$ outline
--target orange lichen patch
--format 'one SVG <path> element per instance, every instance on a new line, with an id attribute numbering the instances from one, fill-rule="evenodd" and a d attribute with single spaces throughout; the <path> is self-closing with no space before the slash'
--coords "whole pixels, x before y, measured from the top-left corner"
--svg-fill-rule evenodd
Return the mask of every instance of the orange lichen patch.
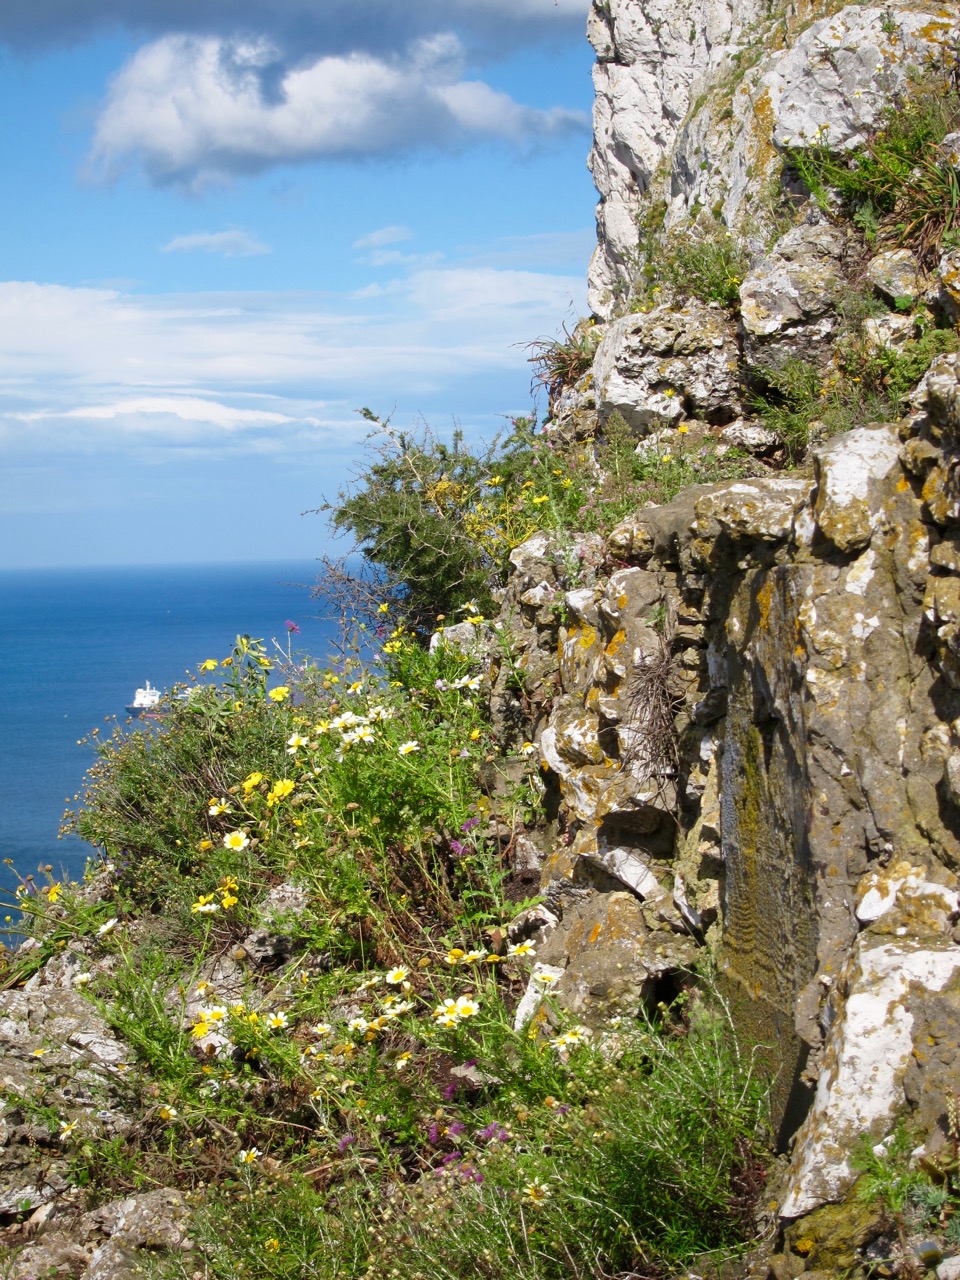
<path id="1" fill-rule="evenodd" d="M 928 41 L 935 43 L 942 43 L 948 35 L 951 29 L 950 21 L 931 21 L 920 28 L 917 34 L 919 38 Z"/>
<path id="2" fill-rule="evenodd" d="M 620 609 L 626 607 L 628 600 L 626 593 L 620 593 L 617 598 L 617 604 Z"/>
<path id="3" fill-rule="evenodd" d="M 606 646 L 604 651 L 607 656 L 611 657 L 615 655 L 622 646 L 625 641 L 625 632 L 620 628 L 614 635 Z"/>
<path id="4" fill-rule="evenodd" d="M 779 157 L 773 142 L 773 135 L 775 127 L 775 115 L 768 88 L 764 87 L 752 102 L 753 112 L 753 153 L 752 176 L 755 181 L 761 180 Z"/>
<path id="5" fill-rule="evenodd" d="M 761 587 L 756 597 L 759 616 L 758 628 L 765 631 L 769 629 L 769 618 L 772 599 L 772 585 L 768 579 Z"/>
<path id="6" fill-rule="evenodd" d="M 598 922 L 594 926 L 589 935 L 589 943 L 595 943 L 601 934 L 601 926 Z"/>
<path id="7" fill-rule="evenodd" d="M 901 477 L 897 483 L 897 491 L 902 493 L 908 491 L 911 487 L 909 482 L 904 475 Z"/>
<path id="8" fill-rule="evenodd" d="M 594 627 L 588 626 L 583 629 L 582 633 L 578 638 L 578 643 L 582 648 L 587 649 L 591 647 L 596 638 L 596 633 Z"/>

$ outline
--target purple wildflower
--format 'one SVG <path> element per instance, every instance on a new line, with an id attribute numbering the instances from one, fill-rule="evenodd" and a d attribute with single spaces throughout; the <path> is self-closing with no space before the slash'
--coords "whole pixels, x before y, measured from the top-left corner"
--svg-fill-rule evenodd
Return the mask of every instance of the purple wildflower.
<path id="1" fill-rule="evenodd" d="M 488 1141 L 495 1141 L 504 1142 L 509 1139 L 509 1134 L 507 1130 L 497 1122 L 492 1122 L 482 1130 L 476 1134 L 477 1140 Z"/>
<path id="2" fill-rule="evenodd" d="M 450 848 L 452 853 L 457 856 L 462 856 L 467 850 L 467 846 L 456 840 L 452 840 L 450 843 Z"/>
<path id="3" fill-rule="evenodd" d="M 444 1089 L 441 1094 L 446 1101 L 450 1101 L 455 1095 L 458 1089 L 458 1081 L 452 1080 Z"/>
<path id="4" fill-rule="evenodd" d="M 284 624 L 289 633 L 300 634 L 301 628 L 294 621 L 287 619 Z"/>
<path id="5" fill-rule="evenodd" d="M 427 1138 L 429 1143 L 434 1146 L 438 1144 L 440 1136 L 439 1127 L 435 1121 L 429 1126 Z"/>
<path id="6" fill-rule="evenodd" d="M 466 820 L 462 825 L 461 830 L 466 833 L 467 833 L 480 825 L 480 819 L 476 817 L 473 817 Z"/>
<path id="7" fill-rule="evenodd" d="M 448 1136 L 456 1136 L 465 1131 L 466 1126 L 461 1122 L 453 1122 L 447 1129 Z"/>
<path id="8" fill-rule="evenodd" d="M 341 1154 L 346 1151 L 348 1147 L 356 1143 L 358 1140 L 356 1136 L 349 1134 L 345 1134 L 340 1140 L 337 1145 L 338 1152 Z"/>

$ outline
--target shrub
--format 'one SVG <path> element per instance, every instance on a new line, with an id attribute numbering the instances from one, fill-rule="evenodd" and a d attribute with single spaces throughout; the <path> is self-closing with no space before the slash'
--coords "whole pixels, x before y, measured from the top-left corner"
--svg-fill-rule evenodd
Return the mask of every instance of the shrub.
<path id="1" fill-rule="evenodd" d="M 615 493 L 598 494 L 598 470 L 593 441 L 569 446 L 536 429 L 535 420 L 518 418 L 509 435 L 471 452 L 457 433 L 449 447 L 425 427 L 415 439 L 374 418 L 381 439 L 371 444 L 373 458 L 357 475 L 354 486 L 327 506 L 335 529 L 351 534 L 366 563 L 366 573 L 352 574 L 354 600 L 366 601 L 367 624 L 376 619 L 377 600 L 389 599 L 410 630 L 421 637 L 433 629 L 439 617 L 461 616 L 469 605 L 480 615 L 493 611 L 496 590 L 505 582 L 511 550 L 542 528 L 566 536 L 571 530 L 604 531 L 624 515 L 636 496 L 633 488 L 620 486 Z M 341 584 L 345 576 L 342 566 L 334 575 Z"/>
<path id="2" fill-rule="evenodd" d="M 387 592 L 401 604 L 409 624 L 418 630 L 430 630 L 438 614 L 452 612 L 474 598 L 487 605 L 497 568 L 477 545 L 464 520 L 482 498 L 484 478 L 491 473 L 500 452 L 498 440 L 480 454 L 467 450 L 461 431 L 455 431 L 449 446 L 425 427 L 416 435 L 397 431 L 366 409 L 361 412 L 376 428 L 368 439 L 368 460 L 351 488 L 340 492 L 335 503 L 327 503 L 321 510 L 330 511 L 333 530 L 350 534 L 366 562 L 385 571 Z"/>
<path id="3" fill-rule="evenodd" d="M 574 385 L 591 369 L 598 342 L 597 332 L 591 321 L 580 321 L 571 335 L 564 326 L 564 340 L 538 340 L 527 345 L 535 353 L 528 358 L 534 366 L 533 389 L 540 385 L 547 389 L 551 405 L 563 390 Z"/>
<path id="4" fill-rule="evenodd" d="M 926 327 L 918 318 L 914 336 L 898 347 L 879 345 L 867 335 L 861 323 L 849 324 L 837 341 L 832 368 L 826 371 L 800 359 L 790 359 L 778 370 L 752 370 L 751 406 L 783 441 L 789 462 L 797 463 L 802 457 L 810 441 L 812 424 L 819 423 L 825 437 L 878 421 L 896 422 L 906 410 L 908 397 L 937 355 L 960 349 L 960 340 L 955 332 Z"/>

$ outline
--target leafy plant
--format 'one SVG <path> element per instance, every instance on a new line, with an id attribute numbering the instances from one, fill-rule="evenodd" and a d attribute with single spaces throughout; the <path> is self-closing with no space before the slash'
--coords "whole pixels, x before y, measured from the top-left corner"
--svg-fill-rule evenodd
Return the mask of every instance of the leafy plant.
<path id="1" fill-rule="evenodd" d="M 792 463 L 801 460 L 809 442 L 811 422 L 822 412 L 825 396 L 823 376 L 818 368 L 797 358 L 789 358 L 780 369 L 755 370 L 750 398 L 751 408 L 761 416 L 765 425 L 783 441 L 788 458 Z"/>
<path id="2" fill-rule="evenodd" d="M 752 370 L 751 406 L 784 443 L 789 462 L 800 462 L 810 441 L 812 424 L 818 423 L 825 437 L 876 421 L 897 421 L 905 413 L 908 397 L 937 355 L 960 349 L 957 334 L 951 330 L 928 328 L 917 321 L 915 335 L 896 346 L 882 344 L 866 332 L 865 321 L 871 317 L 867 311 L 848 320 L 836 344 L 832 369 L 825 371 L 806 361 L 791 357 L 778 369 Z"/>
<path id="3" fill-rule="evenodd" d="M 688 229 L 677 228 L 648 233 L 635 281 L 631 311 L 645 311 L 663 299 L 661 293 L 680 303 L 694 297 L 704 302 L 715 302 L 735 312 L 739 307 L 739 286 L 749 266 L 749 258 L 741 238 L 735 236 L 718 221 L 704 217 Z"/>
<path id="4" fill-rule="evenodd" d="M 879 1147 L 868 1138 L 862 1138 L 851 1160 L 851 1167 L 861 1175 L 857 1190 L 858 1196 L 865 1201 L 878 1201 L 893 1218 L 900 1221 L 914 1191 L 925 1180 L 919 1170 L 910 1167 L 910 1159 L 914 1142 L 902 1122 Z"/>
<path id="5" fill-rule="evenodd" d="M 956 244 L 960 230 L 960 175 L 941 145 L 945 137 L 960 125 L 960 89 L 954 72 L 948 76 L 932 74 L 912 86 L 908 96 L 890 106 L 880 129 L 861 147 L 839 153 L 816 141 L 790 149 L 787 161 L 824 211 L 834 216 L 838 209 L 861 229 L 868 240 L 910 246 L 925 263 L 935 259 L 944 248 Z"/>

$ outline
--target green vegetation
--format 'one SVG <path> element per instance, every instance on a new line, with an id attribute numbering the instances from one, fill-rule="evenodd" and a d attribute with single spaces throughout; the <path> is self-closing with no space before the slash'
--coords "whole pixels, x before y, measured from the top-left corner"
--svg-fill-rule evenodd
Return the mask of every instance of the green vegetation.
<path id="1" fill-rule="evenodd" d="M 908 96 L 890 107 L 879 130 L 861 147 L 835 154 L 827 145 L 797 146 L 788 153 L 788 162 L 824 211 L 849 217 L 862 231 L 869 242 L 911 247 L 923 262 L 933 262 L 943 249 L 956 246 L 960 232 L 960 174 L 941 146 L 945 137 L 960 126 L 960 88 L 955 77 L 930 74 L 913 85 Z"/>
<path id="2" fill-rule="evenodd" d="M 840 309 L 844 320 L 836 342 L 832 365 L 825 371 L 800 359 L 790 358 L 777 370 L 751 369 L 751 407 L 783 441 L 789 461 L 800 461 L 816 426 L 824 438 L 877 421 L 897 421 L 906 411 L 908 397 L 937 355 L 960 350 L 960 340 L 955 330 L 930 328 L 919 314 L 915 317 L 912 334 L 896 346 L 879 343 L 868 332 L 868 321 L 887 312 L 882 306 L 868 307 L 865 295 L 849 295 Z"/>
<path id="3" fill-rule="evenodd" d="M 690 229 L 665 231 L 659 225 L 659 218 L 645 230 L 641 228 L 642 241 L 629 309 L 633 311 L 646 311 L 662 302 L 682 303 L 691 298 L 712 302 L 734 311 L 739 308 L 739 286 L 749 267 L 749 260 L 742 242 L 717 220 L 702 216 Z"/>
<path id="4" fill-rule="evenodd" d="M 448 446 L 426 427 L 415 438 L 364 411 L 377 429 L 369 444 L 373 456 L 350 491 L 342 493 L 332 509 L 334 528 L 351 535 L 366 564 L 366 573 L 351 573 L 345 561 L 333 567 L 335 580 L 343 585 L 340 609 L 375 624 L 380 601 L 386 599 L 411 631 L 423 637 L 441 620 L 492 613 L 494 592 L 505 583 L 510 551 L 537 531 L 546 530 L 566 539 L 570 530 L 605 533 L 644 501 L 666 502 L 686 484 L 742 476 L 749 462 L 734 450 L 720 456 L 711 434 L 694 446 L 686 442 L 685 424 L 674 432 L 675 443 L 637 450 L 637 439 L 619 414 L 613 414 L 599 439 L 570 444 L 538 431 L 532 419 L 514 419 L 509 436 L 473 453 L 457 432 Z"/>
<path id="5" fill-rule="evenodd" d="M 478 788 L 479 765 L 497 754 L 477 699 L 483 678 L 475 662 L 446 644 L 428 653 L 383 600 L 377 655 L 326 669 L 275 667 L 260 642 L 241 636 L 225 659 L 204 661 L 188 698 L 174 701 L 162 727 L 102 740 L 81 810 L 67 821 L 105 852 L 88 885 L 23 883 L 15 901 L 39 949 L 8 961 L 7 984 L 21 982 L 42 955 L 77 955 L 85 970 L 75 981 L 129 1048 L 131 1065 L 121 1078 L 135 1123 L 122 1141 L 98 1143 L 85 1116 L 37 1115 L 70 1153 L 74 1180 L 94 1204 L 138 1188 L 175 1185 L 189 1193 L 206 1277 L 360 1277 L 379 1271 L 413 1280 L 426 1275 L 545 1278 L 670 1270 L 709 1251 L 736 1252 L 754 1233 L 751 1209 L 764 1154 L 766 1090 L 750 1056 L 738 1050 L 723 1002 L 696 981 L 654 1020 L 616 1017 L 592 1031 L 564 1012 L 543 980 L 540 1013 L 515 1031 L 513 1015 L 536 955 L 530 942 L 508 942 L 507 928 L 519 908 L 508 901 L 503 838 L 536 820 L 540 789 L 534 766 L 495 809 Z M 196 1258 L 157 1258 L 153 1274 L 171 1279 L 193 1273 Z M 258 927 L 277 940 L 259 955 L 249 937 Z M 268 891 L 276 889 L 279 915 L 263 914 Z M 227 670 L 221 686 L 201 677 Z"/>
<path id="6" fill-rule="evenodd" d="M 960 1158 L 960 1110 L 955 1094 L 946 1099 L 946 1139 L 935 1156 L 924 1156 L 917 1163 L 913 1153 L 925 1141 L 901 1120 L 880 1145 L 863 1137 L 851 1160 L 851 1166 L 859 1175 L 856 1185 L 856 1198 L 880 1211 L 882 1228 L 890 1243 L 890 1256 L 882 1261 L 875 1249 L 875 1257 L 896 1275 L 915 1275 L 917 1257 L 926 1266 L 935 1266 L 945 1251 L 960 1242 Z"/>

